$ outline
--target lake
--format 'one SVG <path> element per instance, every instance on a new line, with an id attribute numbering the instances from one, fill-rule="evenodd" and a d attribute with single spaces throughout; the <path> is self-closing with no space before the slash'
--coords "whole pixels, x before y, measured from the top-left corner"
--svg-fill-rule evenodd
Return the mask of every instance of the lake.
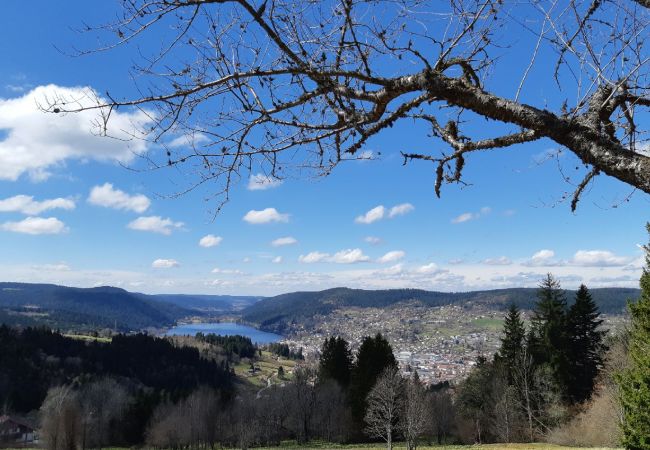
<path id="1" fill-rule="evenodd" d="M 248 337 L 255 343 L 262 344 L 280 341 L 283 337 L 279 335 L 262 331 L 248 326 L 229 322 L 222 322 L 220 323 L 200 323 L 184 324 L 176 326 L 168 330 L 164 335 L 171 336 L 182 336 L 189 335 L 193 336 L 200 332 L 204 334 L 231 335 L 240 335 Z"/>

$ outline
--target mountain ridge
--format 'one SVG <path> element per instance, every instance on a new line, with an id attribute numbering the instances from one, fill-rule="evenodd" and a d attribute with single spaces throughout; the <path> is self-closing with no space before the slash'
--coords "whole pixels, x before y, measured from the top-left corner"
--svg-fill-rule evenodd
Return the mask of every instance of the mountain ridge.
<path id="1" fill-rule="evenodd" d="M 445 292 L 414 289 L 367 290 L 339 287 L 320 291 L 309 291 L 288 293 L 263 299 L 241 311 L 243 320 L 258 326 L 263 330 L 281 333 L 289 323 L 305 321 L 316 315 L 325 315 L 341 307 L 388 307 L 402 302 L 415 301 L 427 306 L 466 305 L 472 304 L 505 310 L 509 304 L 513 303 L 522 309 L 529 310 L 535 305 L 537 288 L 513 288 L 459 292 Z M 589 291 L 602 312 L 619 314 L 624 312 L 628 300 L 637 298 L 640 290 L 632 288 L 596 288 Z M 574 290 L 565 290 L 567 300 L 571 303 Z"/>

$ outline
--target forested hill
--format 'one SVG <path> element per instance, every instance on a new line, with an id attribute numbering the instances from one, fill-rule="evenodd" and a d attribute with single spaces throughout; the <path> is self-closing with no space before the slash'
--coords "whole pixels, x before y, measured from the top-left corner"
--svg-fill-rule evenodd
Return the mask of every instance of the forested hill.
<path id="1" fill-rule="evenodd" d="M 250 306 L 242 311 L 243 319 L 270 330 L 280 330 L 286 323 L 311 317 L 318 314 L 326 314 L 340 307 L 384 307 L 407 301 L 417 301 L 427 306 L 460 305 L 484 305 L 492 308 L 505 309 L 511 302 L 523 309 L 530 309 L 535 305 L 537 289 L 531 288 L 517 288 L 450 293 L 412 289 L 368 290 L 341 288 L 333 288 L 328 290 L 313 292 L 294 292 L 264 299 Z M 628 288 L 602 288 L 590 290 L 602 313 L 621 313 L 625 308 L 627 300 L 638 298 L 639 290 Z M 573 291 L 566 291 L 569 302 L 573 295 Z"/>
<path id="2" fill-rule="evenodd" d="M 0 282 L 0 324 L 27 326 L 45 325 L 55 329 L 72 330 L 98 330 L 104 328 L 116 329 L 120 331 L 133 331 L 145 329 L 149 327 L 160 328 L 172 326 L 180 319 L 192 316 L 223 314 L 235 312 L 258 301 L 262 297 L 215 295 L 188 295 L 172 294 L 150 295 L 129 292 L 120 288 L 111 287 L 77 288 L 47 284 L 37 284 L 6 282 Z"/>
<path id="3" fill-rule="evenodd" d="M 0 283 L 0 323 L 28 326 L 37 325 L 45 325 L 55 328 L 96 330 L 104 328 L 115 328 L 120 331 L 140 330 L 149 327 L 164 327 L 173 325 L 180 318 L 196 314 L 193 310 L 165 302 L 157 301 L 148 296 L 131 293 L 123 289 L 111 287 L 77 288 L 46 284 L 10 283 Z"/>

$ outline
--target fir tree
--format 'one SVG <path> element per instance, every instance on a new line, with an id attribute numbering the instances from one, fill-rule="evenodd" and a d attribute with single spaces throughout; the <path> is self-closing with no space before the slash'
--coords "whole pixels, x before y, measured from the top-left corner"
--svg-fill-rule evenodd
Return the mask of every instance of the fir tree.
<path id="1" fill-rule="evenodd" d="M 567 386 L 569 375 L 569 364 L 567 348 L 568 341 L 567 332 L 567 311 L 565 294 L 557 280 L 549 273 L 539 286 L 537 302 L 532 319 L 531 334 L 529 338 L 530 350 L 537 366 L 548 365 L 558 386 L 563 387 Z"/>
<path id="2" fill-rule="evenodd" d="M 646 266 L 643 271 L 640 281 L 641 295 L 637 302 L 629 304 L 631 319 L 631 327 L 629 341 L 629 354 L 630 366 L 619 374 L 620 398 L 623 411 L 622 429 L 623 433 L 623 443 L 626 448 L 632 450 L 650 450 L 650 270 L 650 245 L 644 247 L 646 258 Z M 646 224 L 646 228 L 650 235 L 650 224 Z"/>
<path id="3" fill-rule="evenodd" d="M 569 310 L 567 317 L 568 348 L 570 365 L 567 390 L 568 398 L 573 402 L 579 403 L 589 399 L 593 391 L 596 377 L 603 363 L 603 354 L 605 350 L 603 339 L 606 332 L 600 329 L 603 322 L 597 307 L 585 285 L 581 285 L 576 294 L 575 301 Z"/>
<path id="4" fill-rule="evenodd" d="M 503 336 L 501 339 L 501 346 L 499 351 L 497 360 L 505 367 L 509 384 L 512 384 L 512 377 L 513 371 L 516 366 L 519 357 L 525 344 L 526 333 L 524 323 L 521 317 L 520 311 L 515 304 L 511 304 L 505 319 L 504 324 Z"/>
<path id="5" fill-rule="evenodd" d="M 359 424 L 363 423 L 363 419 L 366 411 L 366 399 L 368 394 L 376 382 L 380 374 L 390 367 L 397 367 L 397 363 L 395 359 L 391 345 L 379 332 L 375 337 L 365 337 L 362 342 L 357 353 L 357 357 L 353 367 L 350 388 L 350 400 L 353 417 Z"/>
<path id="6" fill-rule="evenodd" d="M 347 341 L 340 337 L 332 337 L 325 340 L 321 349 L 321 354 L 319 362 L 319 380 L 323 381 L 328 380 L 334 380 L 342 387 L 346 389 L 349 385 L 352 367 L 352 355 Z"/>

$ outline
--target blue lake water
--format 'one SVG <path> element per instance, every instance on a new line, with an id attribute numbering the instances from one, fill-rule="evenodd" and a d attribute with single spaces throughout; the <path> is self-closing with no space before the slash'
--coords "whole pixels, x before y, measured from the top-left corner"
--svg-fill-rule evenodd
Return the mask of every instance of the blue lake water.
<path id="1" fill-rule="evenodd" d="M 184 336 L 189 335 L 193 336 L 200 332 L 204 334 L 231 335 L 240 335 L 248 337 L 255 343 L 261 344 L 265 344 L 281 340 L 282 336 L 272 333 L 264 332 L 248 326 L 235 323 L 225 322 L 220 323 L 200 323 L 184 324 L 173 327 L 164 334 L 171 336 L 179 335 Z"/>

